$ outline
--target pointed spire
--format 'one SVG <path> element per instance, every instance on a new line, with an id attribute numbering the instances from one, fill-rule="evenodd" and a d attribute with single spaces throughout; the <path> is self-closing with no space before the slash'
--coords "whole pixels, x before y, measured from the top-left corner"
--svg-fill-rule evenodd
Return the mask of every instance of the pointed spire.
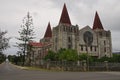
<path id="1" fill-rule="evenodd" d="M 44 38 L 52 37 L 52 32 L 50 22 L 49 22 L 45 33 Z"/>
<path id="2" fill-rule="evenodd" d="M 103 26 L 102 25 L 101 21 L 97 12 L 96 10 L 95 18 L 94 19 L 93 30 L 96 29 L 100 29 L 104 30 Z"/>
<path id="3" fill-rule="evenodd" d="M 27 12 L 27 16 L 28 20 L 30 17 L 31 19 L 30 12 Z"/>
<path id="4" fill-rule="evenodd" d="M 31 13 L 27 12 L 27 16 L 29 19 L 30 14 Z"/>
<path id="5" fill-rule="evenodd" d="M 59 23 L 60 24 L 61 23 L 71 25 L 71 23 L 68 12 L 66 6 L 65 2 L 64 5 L 61 16 Z"/>

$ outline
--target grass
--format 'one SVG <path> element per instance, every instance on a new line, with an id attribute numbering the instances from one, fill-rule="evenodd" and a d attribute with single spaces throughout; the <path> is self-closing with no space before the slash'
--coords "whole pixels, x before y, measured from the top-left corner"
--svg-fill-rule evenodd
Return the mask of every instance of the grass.
<path id="1" fill-rule="evenodd" d="M 31 67 L 23 66 L 25 67 L 14 65 L 18 68 L 24 70 L 30 70 L 41 71 L 54 72 L 64 72 L 62 70 L 50 69 L 45 69 L 38 67 Z"/>

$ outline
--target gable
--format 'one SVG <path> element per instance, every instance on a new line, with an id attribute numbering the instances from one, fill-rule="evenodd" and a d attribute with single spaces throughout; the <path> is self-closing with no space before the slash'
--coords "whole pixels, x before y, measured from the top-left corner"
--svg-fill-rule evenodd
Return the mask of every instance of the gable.
<path id="1" fill-rule="evenodd" d="M 84 36 L 85 32 L 90 32 L 93 36 L 93 40 L 92 45 L 97 45 L 97 38 L 96 34 L 93 29 L 92 29 L 88 26 L 85 27 L 79 30 L 79 42 L 81 45 L 85 45 Z"/>

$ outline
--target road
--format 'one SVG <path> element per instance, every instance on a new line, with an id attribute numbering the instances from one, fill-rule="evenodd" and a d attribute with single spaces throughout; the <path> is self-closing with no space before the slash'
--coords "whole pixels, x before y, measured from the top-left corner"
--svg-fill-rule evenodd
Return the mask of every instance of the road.
<path id="1" fill-rule="evenodd" d="M 28 70 L 24 70 L 17 68 L 13 65 L 7 62 L 6 63 L 0 64 L 0 80 L 120 80 L 120 72 L 56 72 L 40 71 Z"/>

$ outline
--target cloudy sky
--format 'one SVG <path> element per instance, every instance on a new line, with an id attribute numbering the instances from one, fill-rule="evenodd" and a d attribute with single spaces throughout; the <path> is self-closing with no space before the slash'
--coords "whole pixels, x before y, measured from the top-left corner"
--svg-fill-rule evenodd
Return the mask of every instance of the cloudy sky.
<path id="1" fill-rule="evenodd" d="M 73 25 L 79 25 L 79 28 L 83 28 L 84 26 L 88 25 L 91 27 L 92 27 L 95 13 L 97 11 L 99 15 L 103 25 L 106 30 L 110 30 L 112 34 L 112 38 L 113 50 L 115 52 L 120 51 L 120 12 L 120 0 L 0 0 L 0 27 L 2 31 L 7 30 L 8 32 L 7 36 L 13 38 L 10 40 L 11 48 L 4 52 L 7 54 L 15 54 L 17 50 L 17 49 L 11 46 L 17 42 L 18 41 L 14 38 L 19 36 L 18 32 L 22 23 L 22 19 L 26 16 L 28 11 L 29 11 L 31 16 L 32 16 L 36 35 L 35 34 L 36 38 L 35 41 L 39 41 L 39 39 L 43 37 L 47 26 L 49 21 L 50 21 L 52 27 L 56 26 L 58 24 L 62 10 L 62 9 L 65 2 L 70 16 L 71 21 Z"/>

